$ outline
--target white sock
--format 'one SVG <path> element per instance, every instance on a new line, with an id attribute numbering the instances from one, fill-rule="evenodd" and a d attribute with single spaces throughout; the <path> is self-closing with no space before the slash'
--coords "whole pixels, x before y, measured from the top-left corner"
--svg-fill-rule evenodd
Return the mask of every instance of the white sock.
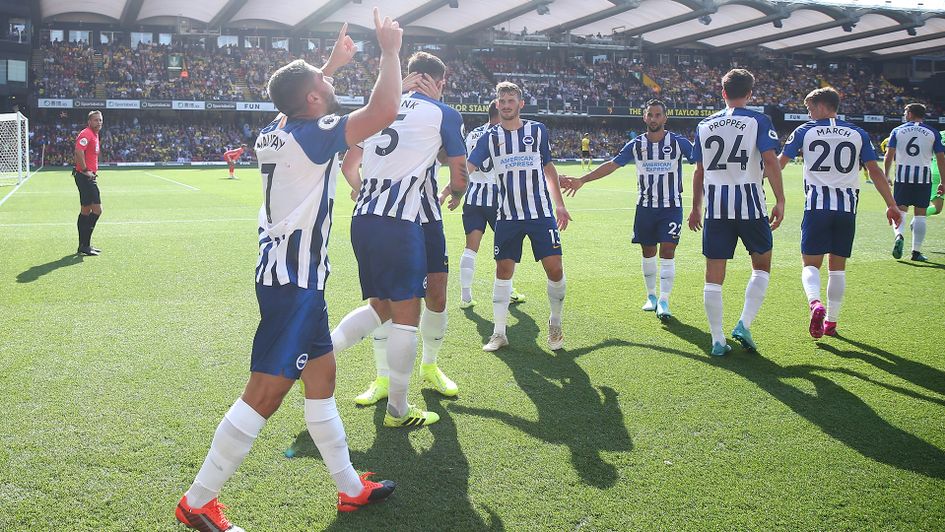
<path id="1" fill-rule="evenodd" d="M 249 452 L 254 441 L 267 420 L 239 398 L 224 416 L 217 428 L 207 455 L 193 483 L 186 493 L 187 504 L 193 508 L 203 507 L 211 500 L 217 497 L 223 485 L 233 474 Z"/>
<path id="2" fill-rule="evenodd" d="M 820 270 L 814 266 L 805 266 L 802 271 L 802 283 L 809 302 L 810 303 L 821 300 L 821 287 Z"/>
<path id="3" fill-rule="evenodd" d="M 387 357 L 387 341 L 392 321 L 389 320 L 373 331 L 373 342 L 374 354 L 377 376 L 380 377 L 388 377 L 390 372 Z"/>
<path id="4" fill-rule="evenodd" d="M 827 292 L 827 312 L 826 321 L 837 322 L 839 317 L 840 311 L 844 296 L 845 288 L 845 271 L 841 270 L 839 271 L 830 271 L 828 275 Z"/>
<path id="5" fill-rule="evenodd" d="M 470 301 L 472 298 L 472 285 L 474 277 L 475 263 L 477 252 L 467 248 L 463 252 L 460 259 L 460 271 L 461 297 L 463 301 Z"/>
<path id="6" fill-rule="evenodd" d="M 912 229 L 912 251 L 920 251 L 926 234 L 926 216 L 913 216 L 914 221 Z"/>
<path id="7" fill-rule="evenodd" d="M 410 376 L 412 372 L 416 356 L 417 344 L 417 328 L 412 326 L 393 323 L 389 333 L 387 349 L 388 355 L 388 362 L 390 369 L 390 379 L 388 403 L 387 411 L 395 417 L 401 417 L 407 413 L 407 395 Z"/>
<path id="8" fill-rule="evenodd" d="M 646 288 L 648 296 L 656 296 L 657 265 L 657 260 L 656 255 L 652 257 L 643 257 L 642 262 L 642 269 Z"/>
<path id="9" fill-rule="evenodd" d="M 421 317 L 419 330 L 422 341 L 422 364 L 436 364 L 438 353 L 443 343 L 448 321 L 448 315 L 446 311 L 438 312 L 434 312 L 425 307 Z"/>
<path id="10" fill-rule="evenodd" d="M 336 406 L 335 398 L 333 396 L 326 399 L 306 399 L 304 403 L 304 417 L 311 437 L 319 451 L 330 475 L 335 482 L 339 492 L 343 492 L 350 496 L 356 496 L 361 493 L 363 486 L 351 463 L 344 427 Z"/>
<path id="11" fill-rule="evenodd" d="M 722 330 L 723 314 L 722 285 L 711 283 L 705 283 L 704 290 L 704 305 L 710 328 L 713 344 L 718 343 L 725 345 L 726 341 L 724 334 Z"/>
<path id="12" fill-rule="evenodd" d="M 381 321 L 374 309 L 369 305 L 365 305 L 357 308 L 346 315 L 331 333 L 331 337 L 333 345 L 333 350 L 335 354 L 339 353 L 361 341 L 369 334 L 381 325 Z"/>
<path id="13" fill-rule="evenodd" d="M 503 280 L 496 278 L 494 284 L 493 299 L 494 321 L 494 334 L 506 335 L 506 329 L 512 284 L 512 280 Z"/>
<path id="14" fill-rule="evenodd" d="M 551 313 L 550 314 L 550 325 L 561 326 L 561 318 L 566 290 L 566 278 L 563 274 L 559 281 L 554 281 L 548 280 L 547 285 L 547 291 Z"/>
<path id="15" fill-rule="evenodd" d="M 903 236 L 904 228 L 908 226 L 907 222 L 908 212 L 906 211 L 900 211 L 902 223 L 898 227 L 893 224 L 894 234 L 897 236 Z"/>
<path id="16" fill-rule="evenodd" d="M 751 324 L 756 316 L 764 300 L 765 294 L 769 283 L 770 275 L 768 272 L 761 270 L 753 270 L 752 274 L 746 287 L 745 296 L 745 302 L 740 319 L 746 328 L 750 328 Z"/>
<path id="17" fill-rule="evenodd" d="M 669 297 L 672 290 L 675 274 L 675 266 L 674 259 L 662 259 L 660 266 L 660 300 L 668 302 Z"/>

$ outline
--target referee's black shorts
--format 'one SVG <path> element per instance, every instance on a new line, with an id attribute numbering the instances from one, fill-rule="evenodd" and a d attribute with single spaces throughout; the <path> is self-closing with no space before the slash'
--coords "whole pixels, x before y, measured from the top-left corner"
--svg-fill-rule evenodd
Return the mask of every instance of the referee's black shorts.
<path id="1" fill-rule="evenodd" d="M 582 150 L 581 155 L 582 153 L 582 158 L 586 158 L 584 159 L 590 158 L 590 151 L 586 150 Z"/>
<path id="2" fill-rule="evenodd" d="M 73 174 L 80 196 L 80 205 L 87 206 L 97 204 L 101 204 L 101 198 L 99 188 L 95 180 L 73 169 Z"/>

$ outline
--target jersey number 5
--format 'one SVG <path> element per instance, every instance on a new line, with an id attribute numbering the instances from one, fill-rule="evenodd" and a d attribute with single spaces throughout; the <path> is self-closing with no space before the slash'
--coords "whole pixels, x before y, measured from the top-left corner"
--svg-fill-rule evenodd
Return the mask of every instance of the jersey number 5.
<path id="1" fill-rule="evenodd" d="M 380 156 L 387 156 L 395 150 L 399 142 L 399 135 L 397 131 L 391 127 L 387 127 L 381 131 L 381 135 L 386 135 L 390 137 L 390 143 L 385 147 L 375 146 L 375 153 Z M 406 114 L 398 114 L 395 120 L 403 120 L 406 116 Z"/>

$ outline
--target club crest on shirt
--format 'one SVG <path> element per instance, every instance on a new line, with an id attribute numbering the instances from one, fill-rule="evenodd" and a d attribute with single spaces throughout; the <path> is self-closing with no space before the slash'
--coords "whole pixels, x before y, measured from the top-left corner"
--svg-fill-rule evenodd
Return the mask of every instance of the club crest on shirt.
<path id="1" fill-rule="evenodd" d="M 331 115 L 327 115 L 318 120 L 318 126 L 324 130 L 330 130 L 337 126 L 339 122 L 339 116 L 332 114 Z"/>
<path id="2" fill-rule="evenodd" d="M 662 152 L 665 154 L 669 154 L 673 151 L 671 146 L 665 146 L 662 148 Z"/>
<path id="3" fill-rule="evenodd" d="M 531 146 L 534 142 L 534 138 L 531 136 L 525 136 L 522 141 L 525 146 Z"/>
<path id="4" fill-rule="evenodd" d="M 778 139 L 778 137 L 775 131 L 770 129 L 768 131 L 768 136 L 773 140 L 777 141 Z"/>

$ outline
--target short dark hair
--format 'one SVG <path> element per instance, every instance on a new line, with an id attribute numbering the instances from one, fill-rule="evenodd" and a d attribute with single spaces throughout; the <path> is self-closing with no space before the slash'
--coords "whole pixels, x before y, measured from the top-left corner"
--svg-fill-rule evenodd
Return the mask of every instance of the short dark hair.
<path id="1" fill-rule="evenodd" d="M 437 80 L 442 80 L 445 76 L 446 70 L 446 66 L 443 61 L 434 55 L 423 51 L 417 51 L 408 58 L 407 65 L 407 73 L 415 73 L 426 74 Z"/>
<path id="2" fill-rule="evenodd" d="M 840 100 L 840 95 L 833 87 L 822 87 L 814 90 L 807 94 L 804 100 L 805 104 L 825 104 L 834 111 L 839 110 Z"/>
<path id="3" fill-rule="evenodd" d="M 506 94 L 516 94 L 519 99 L 523 99 L 523 94 L 519 86 L 512 82 L 508 81 L 501 81 L 496 86 L 496 91 L 497 95 Z"/>
<path id="4" fill-rule="evenodd" d="M 302 59 L 297 59 L 281 67 L 274 72 L 267 83 L 267 89 L 270 99 L 279 111 L 289 117 L 303 109 L 305 96 L 311 88 L 312 77 L 319 70 Z"/>
<path id="5" fill-rule="evenodd" d="M 649 100 L 644 104 L 643 108 L 644 110 L 651 106 L 661 106 L 664 114 L 665 115 L 667 111 L 667 107 L 664 101 L 658 98 L 654 98 Z"/>
<path id="6" fill-rule="evenodd" d="M 728 99 L 738 99 L 746 97 L 752 91 L 755 79 L 751 72 L 745 69 L 736 68 L 729 71 L 722 77 L 722 86 Z"/>
<path id="7" fill-rule="evenodd" d="M 497 117 L 498 117 L 499 113 L 497 106 L 496 101 L 493 99 L 490 103 L 488 110 L 488 114 L 491 120 Z"/>
<path id="8" fill-rule="evenodd" d="M 923 104 L 915 102 L 905 105 L 905 111 L 916 117 L 920 118 L 924 118 L 926 114 L 927 110 L 926 106 Z"/>

